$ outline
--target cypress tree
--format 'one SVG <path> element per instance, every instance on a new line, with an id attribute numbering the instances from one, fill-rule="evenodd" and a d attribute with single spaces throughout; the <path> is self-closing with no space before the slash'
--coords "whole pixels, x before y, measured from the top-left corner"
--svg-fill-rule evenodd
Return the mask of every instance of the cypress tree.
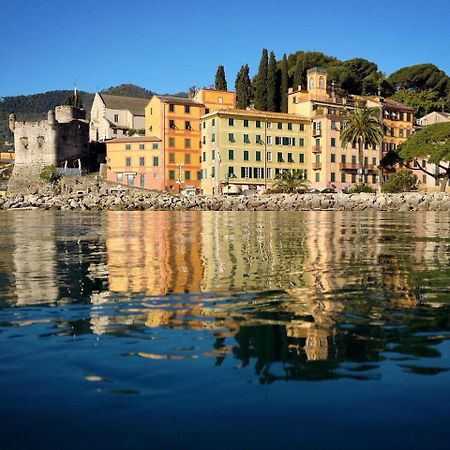
<path id="1" fill-rule="evenodd" d="M 268 53 L 267 49 L 263 49 L 259 67 L 258 73 L 255 79 L 255 91 L 254 105 L 257 110 L 267 111 L 267 86 L 268 64 Z"/>
<path id="2" fill-rule="evenodd" d="M 284 54 L 283 57 L 281 67 L 281 75 L 280 98 L 280 108 L 281 112 L 288 112 L 288 100 L 287 96 L 288 90 L 288 64 L 286 54 Z"/>
<path id="3" fill-rule="evenodd" d="M 273 50 L 270 54 L 267 75 L 267 110 L 270 111 L 276 112 L 278 108 L 277 107 L 277 66 L 275 56 Z"/>
<path id="4" fill-rule="evenodd" d="M 293 82 L 293 86 L 294 90 L 297 90 L 299 85 L 300 87 L 302 83 L 303 73 L 303 63 L 300 56 L 298 56 L 296 62 L 294 76 Z"/>
<path id="5" fill-rule="evenodd" d="M 216 90 L 220 90 L 227 91 L 227 84 L 226 80 L 224 67 L 223 65 L 219 65 L 216 72 L 215 79 L 215 88 Z"/>
<path id="6" fill-rule="evenodd" d="M 242 109 L 246 109 L 250 105 L 252 89 L 251 83 L 249 75 L 249 66 L 247 65 L 243 65 L 237 75 L 235 83 L 236 97 L 237 108 Z"/>

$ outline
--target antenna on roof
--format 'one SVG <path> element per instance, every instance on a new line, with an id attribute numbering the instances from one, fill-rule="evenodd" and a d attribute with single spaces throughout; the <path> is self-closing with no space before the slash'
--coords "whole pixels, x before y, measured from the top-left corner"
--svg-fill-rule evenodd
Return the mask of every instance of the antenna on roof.
<path id="1" fill-rule="evenodd" d="M 78 103 L 77 102 L 77 93 L 76 78 L 74 81 L 74 104 Z"/>

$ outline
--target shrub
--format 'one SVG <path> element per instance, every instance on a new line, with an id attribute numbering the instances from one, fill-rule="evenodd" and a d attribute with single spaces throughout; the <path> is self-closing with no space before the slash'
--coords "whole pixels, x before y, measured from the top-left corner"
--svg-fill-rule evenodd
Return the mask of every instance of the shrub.
<path id="1" fill-rule="evenodd" d="M 40 178 L 45 181 L 51 183 L 57 182 L 60 177 L 57 175 L 55 165 L 46 165 L 48 166 L 44 166 L 40 173 Z"/>
<path id="2" fill-rule="evenodd" d="M 349 193 L 374 193 L 374 191 L 369 185 L 361 184 L 355 184 L 357 185 L 353 185 L 349 191 Z"/>
<path id="3" fill-rule="evenodd" d="M 396 193 L 405 192 L 417 189 L 417 176 L 409 171 L 407 170 L 401 170 L 389 176 L 387 180 L 382 187 L 383 192 L 390 193 Z"/>

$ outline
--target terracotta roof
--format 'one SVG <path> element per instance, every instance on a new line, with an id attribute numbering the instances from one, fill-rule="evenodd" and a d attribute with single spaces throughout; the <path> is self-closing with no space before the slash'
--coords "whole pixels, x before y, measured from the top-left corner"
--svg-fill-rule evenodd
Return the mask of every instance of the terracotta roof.
<path id="1" fill-rule="evenodd" d="M 163 103 L 169 103 L 186 105 L 203 106 L 204 106 L 202 103 L 192 98 L 163 95 L 156 95 L 156 97 L 160 99 Z"/>
<path id="2" fill-rule="evenodd" d="M 125 143 L 144 142 L 159 142 L 162 140 L 161 139 L 155 136 L 132 136 L 134 137 L 119 138 L 113 139 L 108 141 L 108 143 Z"/>
<path id="3" fill-rule="evenodd" d="M 203 117 L 208 117 L 214 115 L 231 115 L 243 117 L 255 117 L 271 119 L 281 119 L 297 121 L 299 120 L 306 121 L 304 120 L 310 121 L 310 119 L 304 116 L 301 116 L 297 114 L 282 113 L 265 111 L 254 110 L 248 109 L 249 110 L 235 109 L 224 109 L 215 111 L 208 114 Z"/>
<path id="4" fill-rule="evenodd" d="M 132 97 L 111 95 L 99 93 L 106 107 L 110 109 L 123 110 L 129 110 L 132 114 L 140 116 L 145 116 L 145 108 L 150 99 L 134 97 Z"/>
<path id="5" fill-rule="evenodd" d="M 384 105 L 385 106 L 392 107 L 400 109 L 411 110 L 409 111 L 414 111 L 414 108 L 411 107 L 403 104 L 392 99 L 386 99 L 383 101 Z"/>

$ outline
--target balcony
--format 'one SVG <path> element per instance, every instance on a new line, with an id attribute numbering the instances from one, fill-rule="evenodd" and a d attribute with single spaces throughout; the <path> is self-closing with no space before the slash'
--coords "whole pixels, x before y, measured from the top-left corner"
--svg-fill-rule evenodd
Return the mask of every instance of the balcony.
<path id="1" fill-rule="evenodd" d="M 321 163 L 319 162 L 315 162 L 313 163 L 312 164 L 312 169 L 315 170 L 321 170 Z"/>
<path id="2" fill-rule="evenodd" d="M 322 135 L 322 130 L 319 128 L 317 128 L 313 127 L 313 129 L 312 133 L 313 137 L 321 137 Z"/>
<path id="3" fill-rule="evenodd" d="M 322 147 L 320 146 L 313 146 L 312 149 L 312 153 L 319 154 L 317 153 L 322 153 Z"/>
<path id="4" fill-rule="evenodd" d="M 341 163 L 340 162 L 339 167 L 341 171 L 347 171 L 356 172 L 359 168 L 359 164 L 355 163 Z M 378 169 L 376 165 L 367 165 L 367 164 L 362 166 L 364 170 L 366 170 L 371 173 L 376 172 L 378 172 Z"/>

